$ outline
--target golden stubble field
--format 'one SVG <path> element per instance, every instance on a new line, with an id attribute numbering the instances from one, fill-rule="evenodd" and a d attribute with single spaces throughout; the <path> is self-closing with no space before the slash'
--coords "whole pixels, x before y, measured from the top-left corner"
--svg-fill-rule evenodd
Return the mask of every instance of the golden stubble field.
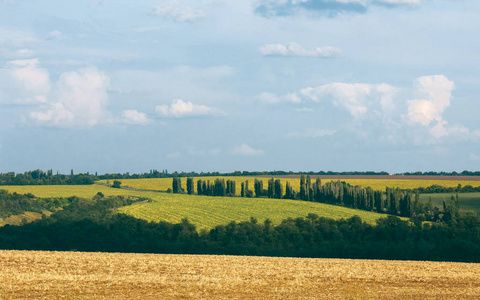
<path id="1" fill-rule="evenodd" d="M 103 253 L 12 251 L 0 251 L 0 299 L 7 299 L 478 299 L 480 292 L 480 264 L 432 262 L 319 259 L 220 256 L 129 254 Z"/>

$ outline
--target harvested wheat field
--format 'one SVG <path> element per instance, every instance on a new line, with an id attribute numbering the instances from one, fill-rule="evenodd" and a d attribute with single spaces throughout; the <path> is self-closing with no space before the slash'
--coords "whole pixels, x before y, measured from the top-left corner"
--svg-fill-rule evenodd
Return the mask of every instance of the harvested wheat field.
<path id="1" fill-rule="evenodd" d="M 349 299 L 469 299 L 478 298 L 480 294 L 480 264 L 429 262 L 283 258 L 259 257 L 172 255 L 61 252 L 10 251 L 0 251 L 0 299 L 202 299 Z"/>

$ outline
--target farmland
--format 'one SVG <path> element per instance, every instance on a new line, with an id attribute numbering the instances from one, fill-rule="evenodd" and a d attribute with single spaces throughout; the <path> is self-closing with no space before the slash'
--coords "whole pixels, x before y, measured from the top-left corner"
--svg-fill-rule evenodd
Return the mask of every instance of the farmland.
<path id="1" fill-rule="evenodd" d="M 320 203 L 291 200 L 259 198 L 219 197 L 214 197 L 178 194 L 173 194 L 146 192 L 142 192 L 142 196 L 149 197 L 154 202 L 124 207 L 118 211 L 128 215 L 150 221 L 158 221 L 163 220 L 175 223 L 180 222 L 185 217 L 200 229 L 207 229 L 234 221 L 246 221 L 253 217 L 257 218 L 261 222 L 268 218 L 275 224 L 279 224 L 285 218 L 306 217 L 310 212 L 321 216 L 335 219 L 346 218 L 357 215 L 370 224 L 374 224 L 377 219 L 386 216 L 381 214 Z"/>
<path id="2" fill-rule="evenodd" d="M 331 299 L 475 299 L 480 293 L 480 264 L 436 262 L 322 259 L 222 256 L 170 255 L 101 253 L 13 251 L 0 251 L 0 293 L 3 299 L 47 298 L 52 299 L 157 299 L 161 298 L 202 299 L 310 299 L 318 298 Z"/>
<path id="3" fill-rule="evenodd" d="M 66 185 L 50 186 L 1 186 L 6 190 L 23 194 L 31 193 L 38 197 L 65 197 L 76 196 L 86 198 L 91 198 L 98 192 L 102 192 L 105 196 L 124 195 L 137 196 L 152 199 L 154 202 L 129 206 L 119 209 L 119 212 L 138 218 L 156 222 L 161 221 L 176 223 L 180 222 L 182 218 L 188 218 L 190 222 L 196 225 L 198 229 L 208 229 L 220 225 L 224 225 L 232 221 L 246 221 L 253 217 L 257 218 L 260 222 L 268 218 L 276 225 L 288 217 L 305 217 L 310 213 L 314 213 L 322 217 L 327 217 L 336 219 L 347 218 L 357 215 L 367 222 L 373 224 L 377 218 L 385 217 L 385 215 L 337 206 L 318 203 L 301 201 L 259 198 L 217 197 L 138 191 L 111 188 L 101 185 L 70 186 Z"/>
<path id="4" fill-rule="evenodd" d="M 409 189 L 420 187 L 428 187 L 433 185 L 437 185 L 445 187 L 457 187 L 459 183 L 463 186 L 470 185 L 474 187 L 480 186 L 480 180 L 450 180 L 430 179 L 424 180 L 420 177 L 414 177 L 417 179 L 389 179 L 383 178 L 379 179 L 365 178 L 322 178 L 322 185 L 326 182 L 339 180 L 344 181 L 354 186 L 370 187 L 375 190 L 385 191 L 386 187 L 394 188 Z M 172 188 L 172 178 L 154 178 L 150 179 L 121 179 L 122 185 L 138 189 L 154 190 L 161 191 L 167 191 L 167 189 Z M 217 178 L 228 180 L 232 180 L 236 182 L 238 196 L 240 193 L 240 186 L 242 182 L 249 181 L 249 188 L 253 189 L 255 177 L 194 177 L 195 182 L 200 179 L 205 181 L 209 180 L 213 182 Z M 298 191 L 300 188 L 299 178 L 287 178 L 278 176 L 284 187 L 287 180 L 292 185 L 293 189 Z M 266 188 L 268 180 L 273 177 L 256 177 L 263 181 Z M 102 180 L 98 182 L 112 184 L 114 180 Z M 182 178 L 182 185 L 185 189 L 186 183 L 186 178 Z M 314 181 L 316 176 L 310 178 Z"/>

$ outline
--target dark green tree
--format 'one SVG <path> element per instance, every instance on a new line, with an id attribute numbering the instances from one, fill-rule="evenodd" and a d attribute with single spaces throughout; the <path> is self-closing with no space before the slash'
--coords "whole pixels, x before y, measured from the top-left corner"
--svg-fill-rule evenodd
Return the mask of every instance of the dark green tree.
<path id="1" fill-rule="evenodd" d="M 197 182 L 197 194 L 199 195 L 203 195 L 202 182 L 203 181 L 199 179 Z"/>
<path id="2" fill-rule="evenodd" d="M 172 181 L 172 192 L 175 193 L 183 193 L 184 191 L 181 185 L 181 178 L 178 177 L 174 177 Z"/>
<path id="3" fill-rule="evenodd" d="M 274 198 L 274 180 L 272 177 L 269 181 L 268 179 L 268 198 Z"/>
<path id="4" fill-rule="evenodd" d="M 114 180 L 112 187 L 113 188 L 120 188 L 121 186 L 121 182 L 117 180 Z"/>
<path id="5" fill-rule="evenodd" d="M 187 192 L 189 195 L 193 195 L 194 193 L 194 182 L 193 178 L 189 177 L 187 179 Z"/>
<path id="6" fill-rule="evenodd" d="M 281 183 L 280 179 L 276 179 L 274 185 L 274 198 L 281 199 L 283 195 L 283 187 Z"/>

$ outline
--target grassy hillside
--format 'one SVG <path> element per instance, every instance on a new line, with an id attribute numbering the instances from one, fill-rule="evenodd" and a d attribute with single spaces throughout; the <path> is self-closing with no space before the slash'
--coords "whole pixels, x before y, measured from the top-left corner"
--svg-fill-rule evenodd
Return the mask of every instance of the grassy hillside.
<path id="1" fill-rule="evenodd" d="M 463 186 L 470 185 L 474 187 L 480 186 L 480 181 L 444 180 L 430 180 L 378 179 L 339 179 L 355 186 L 370 187 L 375 190 L 385 191 L 386 187 L 406 189 L 411 189 L 419 187 L 428 187 L 433 185 L 437 185 L 447 187 L 456 187 L 459 183 Z M 172 178 L 154 178 L 152 179 L 121 179 L 122 186 L 127 186 L 139 189 L 165 191 L 169 188 L 172 188 Z M 240 194 L 241 182 L 249 181 L 249 189 L 253 190 L 255 177 L 194 177 L 196 193 L 196 181 L 200 179 L 213 181 L 217 178 L 222 178 L 226 180 L 234 180 L 236 183 L 237 194 Z M 286 181 L 290 182 L 294 190 L 299 190 L 299 179 L 292 178 L 290 179 L 285 179 L 280 179 L 284 186 Z M 264 178 L 256 177 L 264 182 L 264 188 L 266 188 L 268 183 L 269 178 Z M 102 180 L 98 182 L 112 184 L 114 180 Z M 186 178 L 182 178 L 182 187 L 186 189 Z M 328 182 L 336 179 L 322 179 L 322 183 Z M 315 176 L 311 176 L 312 183 L 315 179 Z"/>
<path id="2" fill-rule="evenodd" d="M 246 221 L 253 217 L 257 218 L 260 223 L 269 218 L 274 224 L 278 224 L 285 218 L 306 217 L 310 212 L 321 216 L 335 219 L 346 218 L 356 215 L 372 225 L 377 219 L 386 216 L 381 214 L 326 204 L 293 200 L 259 198 L 215 197 L 147 192 L 142 192 L 142 196 L 155 200 L 150 203 L 135 205 L 122 208 L 119 211 L 128 215 L 151 221 L 159 221 L 163 220 L 174 223 L 180 222 L 182 218 L 187 218 L 199 229 L 203 228 L 208 229 L 221 224 L 226 224 L 232 221 Z"/>
<path id="3" fill-rule="evenodd" d="M 2 268 L 0 279 L 0 293 L 2 299 L 185 299 L 390 299 L 477 299 L 480 291 L 480 264 L 436 262 L 324 259 L 230 256 L 166 255 L 102 253 L 16 251 L 0 251 L 0 264 Z"/>
<path id="4" fill-rule="evenodd" d="M 247 221 L 253 216 L 261 223 L 267 218 L 276 224 L 289 217 L 306 217 L 310 212 L 322 216 L 336 219 L 349 217 L 357 215 L 372 225 L 378 218 L 385 217 L 385 215 L 331 205 L 310 202 L 291 200 L 269 199 L 264 198 L 216 197 L 174 194 L 116 189 L 100 185 L 72 186 L 62 186 L 5 186 L 1 187 L 11 192 L 23 193 L 31 193 L 38 197 L 63 197 L 76 196 L 86 198 L 91 198 L 98 192 L 102 192 L 105 196 L 114 195 L 127 195 L 145 197 L 155 201 L 149 203 L 139 204 L 122 208 L 119 211 L 134 217 L 157 222 L 162 220 L 174 223 L 180 222 L 182 218 L 188 218 L 190 222 L 196 225 L 198 229 L 204 228 L 209 229 L 217 225 L 226 224 L 232 221 Z"/>

